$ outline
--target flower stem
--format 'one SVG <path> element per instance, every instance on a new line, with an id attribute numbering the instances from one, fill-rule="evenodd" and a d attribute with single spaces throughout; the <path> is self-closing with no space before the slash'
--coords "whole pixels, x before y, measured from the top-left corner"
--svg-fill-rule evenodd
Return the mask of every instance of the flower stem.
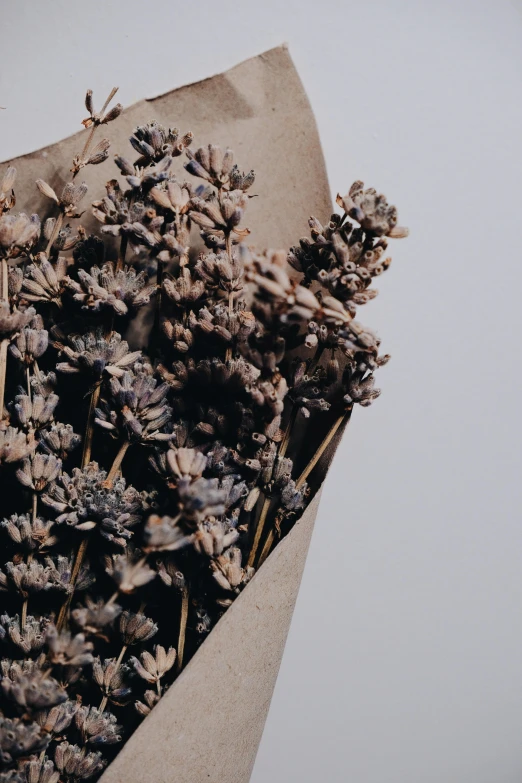
<path id="1" fill-rule="evenodd" d="M 125 261 L 128 240 L 126 235 L 124 233 L 121 238 L 120 249 L 116 266 L 116 272 L 122 269 L 124 265 Z"/>
<path id="2" fill-rule="evenodd" d="M 285 456 L 290 440 L 292 432 L 297 416 L 299 408 L 294 405 L 291 411 L 285 431 L 279 449 L 278 456 L 281 457 Z"/>
<path id="3" fill-rule="evenodd" d="M 105 481 L 104 482 L 104 487 L 108 488 L 112 487 L 117 474 L 120 469 L 123 459 L 130 445 L 130 441 L 126 440 L 120 445 L 120 447 Z"/>
<path id="4" fill-rule="evenodd" d="M 91 393 L 88 415 L 84 440 L 84 444 L 81 465 L 83 469 L 91 460 L 91 455 L 94 431 L 94 419 L 95 409 L 97 406 L 101 389 L 101 382 L 94 387 Z"/>
<path id="5" fill-rule="evenodd" d="M 351 408 L 350 408 L 336 419 L 334 423 L 311 459 L 297 480 L 295 488 L 300 489 L 306 481 L 308 477 L 332 441 L 342 424 L 350 418 L 351 412 Z"/>
<path id="6" fill-rule="evenodd" d="M 257 553 L 264 528 L 271 501 L 271 497 L 267 495 L 264 500 L 260 515 L 257 523 L 254 540 L 248 561 L 248 566 L 253 567 L 256 559 Z"/>
<path id="7" fill-rule="evenodd" d="M 127 645 L 123 645 L 118 658 L 116 662 L 116 666 L 114 674 L 118 671 L 128 647 Z M 98 709 L 100 713 L 104 711 L 108 701 L 108 695 L 104 695 L 101 701 Z"/>
<path id="8" fill-rule="evenodd" d="M 78 578 L 88 545 L 88 537 L 85 535 L 80 544 L 75 559 L 70 581 L 70 590 L 64 602 L 61 607 L 56 624 L 57 630 L 61 631 L 64 626 L 67 615 L 72 599 L 74 592 L 74 587 Z"/>
<path id="9" fill-rule="evenodd" d="M 180 623 L 178 639 L 176 666 L 176 673 L 179 674 L 181 672 L 183 665 L 185 643 L 189 603 L 189 591 L 187 585 L 183 589 L 181 601 Z"/>
<path id="10" fill-rule="evenodd" d="M 296 488 L 300 489 L 334 437 L 341 425 L 350 418 L 351 412 L 351 408 L 336 420 L 332 426 L 311 460 L 301 474 L 296 483 Z M 270 529 L 266 541 L 260 554 L 257 566 L 259 568 L 264 562 L 270 553 L 275 537 L 274 529 Z M 283 440 L 281 451 L 281 457 L 284 453 L 283 448 L 284 441 Z"/>
<path id="11" fill-rule="evenodd" d="M 316 352 L 307 370 L 307 374 L 310 378 L 315 371 L 324 351 L 324 347 L 321 343 L 317 348 Z"/>
<path id="12" fill-rule="evenodd" d="M 232 291 L 229 292 L 228 307 L 229 316 L 231 317 L 234 311 L 234 306 L 233 293 Z M 227 347 L 226 352 L 225 359 L 226 363 L 232 359 L 232 347 Z"/>
<path id="13" fill-rule="evenodd" d="M 55 222 L 54 227 L 48 242 L 45 253 L 48 256 L 51 250 L 52 246 L 56 239 L 61 229 L 63 222 L 63 212 L 60 212 Z"/>
<path id="14" fill-rule="evenodd" d="M 21 630 L 23 631 L 25 628 L 27 616 L 29 598 L 26 596 L 23 601 L 21 613 Z M 36 492 L 32 492 L 32 504 L 31 517 L 33 525 L 34 525 L 37 515 L 37 506 L 38 500 Z M 29 566 L 33 559 L 33 552 L 28 553 L 26 562 Z"/>
<path id="15" fill-rule="evenodd" d="M 7 355 L 9 340 L 7 339 L 0 340 L 0 420 L 3 418 L 4 408 L 5 386 L 7 363 Z M 1 258 L 1 299 L 4 301 L 9 302 L 8 290 L 8 267 L 6 258 Z"/>
<path id="16" fill-rule="evenodd" d="M 83 162 L 91 145 L 95 135 L 96 131 L 99 126 L 100 122 L 94 122 L 92 126 L 82 151 L 79 159 Z M 98 116 L 102 118 L 110 102 L 118 90 L 118 88 L 116 87 L 111 90 Z M 73 176 L 73 180 L 76 175 L 80 169 L 78 171 L 74 171 Z"/>
<path id="17" fill-rule="evenodd" d="M 265 561 L 269 554 L 271 550 L 274 541 L 275 535 L 274 530 L 275 529 L 271 528 L 259 557 L 258 562 L 257 568 L 260 568 Z"/>
<path id="18" fill-rule="evenodd" d="M 60 609 L 56 625 L 58 631 L 61 631 L 65 624 L 69 608 L 73 597 L 75 585 L 83 563 L 88 544 L 88 538 L 86 535 L 81 541 L 76 555 L 70 581 L 70 591 L 64 601 Z M 91 393 L 84 443 L 81 465 L 82 469 L 90 462 L 94 429 L 94 412 L 99 399 L 101 387 L 101 382 L 96 385 Z"/>
<path id="19" fill-rule="evenodd" d="M 0 420 L 3 418 L 4 412 L 5 384 L 6 380 L 7 355 L 9 340 L 4 338 L 0 343 Z"/>
<path id="20" fill-rule="evenodd" d="M 270 504 L 270 497 L 265 497 L 262 509 L 257 526 L 254 540 L 248 563 L 249 566 L 253 567 L 269 508 Z M 277 458 L 280 459 L 285 456 L 291 437 L 292 432 L 299 409 L 298 406 L 293 406 L 285 430 L 282 440 L 279 447 Z M 267 555 L 266 551 L 268 545 L 268 551 L 274 538 L 273 530 L 270 530 L 266 541 L 259 558 L 258 567 L 265 561 Z"/>

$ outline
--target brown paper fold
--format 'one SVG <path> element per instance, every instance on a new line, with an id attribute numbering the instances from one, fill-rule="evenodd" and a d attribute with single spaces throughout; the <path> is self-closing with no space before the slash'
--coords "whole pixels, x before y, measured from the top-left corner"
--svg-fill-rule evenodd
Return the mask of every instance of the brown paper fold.
<path id="1" fill-rule="evenodd" d="M 233 783 L 245 783 L 249 781 L 277 677 L 320 499 L 318 494 L 288 536 L 283 539 L 247 587 L 222 618 L 180 676 L 137 730 L 102 776 L 101 783 Z"/>
<path id="2" fill-rule="evenodd" d="M 277 677 L 320 498 L 317 493 L 297 524 L 276 549 L 214 629 L 177 680 L 121 750 L 102 777 L 104 783 L 248 783 Z M 131 106 L 107 131 L 114 153 L 129 154 L 128 138 L 134 127 L 153 118 L 168 126 L 176 125 L 183 132 L 193 130 L 196 146 L 210 142 L 232 147 L 240 167 L 256 170 L 255 192 L 260 196 L 250 201 L 246 224 L 252 229 L 251 243 L 257 247 L 288 248 L 307 232 L 307 219 L 312 213 L 322 220 L 329 218 L 332 206 L 323 157 L 313 114 L 287 49 L 282 46 L 255 57 L 222 74 Z M 49 207 L 35 188 L 34 179 L 43 178 L 57 190 L 69 179 L 68 163 L 83 145 L 79 133 L 65 140 L 12 161 L 17 168 L 17 210 L 38 211 L 42 216 Z M 105 180 L 115 175 L 108 164 L 85 169 L 91 201 L 103 195 Z M 316 470 L 313 485 L 317 488 L 335 451 L 338 437 Z M 88 213 L 81 220 L 87 231 L 95 225 Z M 182 171 L 182 161 L 174 161 L 174 170 Z"/>

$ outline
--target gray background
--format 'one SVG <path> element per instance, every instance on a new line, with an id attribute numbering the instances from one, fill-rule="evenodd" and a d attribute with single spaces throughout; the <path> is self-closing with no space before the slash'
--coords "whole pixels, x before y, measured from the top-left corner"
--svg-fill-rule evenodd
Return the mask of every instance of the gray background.
<path id="1" fill-rule="evenodd" d="M 394 360 L 379 374 L 384 396 L 370 409 L 357 411 L 329 475 L 278 684 L 252 780 L 256 783 L 326 782 L 331 783 L 519 783 L 522 777 L 521 475 L 520 356 L 522 256 L 519 246 L 522 118 L 521 81 L 521 6 L 506 0 L 315 2 L 264 1 L 178 3 L 166 0 L 89 4 L 58 0 L 1 2 L 2 57 L 0 99 L 0 159 L 38 148 L 78 129 L 79 98 L 88 86 L 99 96 L 117 82 L 124 105 L 215 73 L 286 40 L 316 112 L 333 193 L 359 178 L 382 189 L 400 208 L 400 220 L 411 227 L 411 239 L 394 245 L 394 266 L 380 282 L 381 296 L 364 309 L 364 322 L 378 329 Z"/>

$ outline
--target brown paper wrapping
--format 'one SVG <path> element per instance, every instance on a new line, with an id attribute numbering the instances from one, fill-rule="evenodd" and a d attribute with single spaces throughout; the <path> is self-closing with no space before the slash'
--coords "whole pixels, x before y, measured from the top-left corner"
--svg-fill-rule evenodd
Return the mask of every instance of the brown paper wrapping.
<path id="1" fill-rule="evenodd" d="M 245 783 L 250 777 L 276 681 L 319 502 L 318 492 L 298 522 L 278 546 L 221 620 L 166 694 L 125 745 L 101 778 L 102 783 Z M 210 142 L 232 147 L 239 165 L 256 171 L 255 192 L 260 196 L 250 201 L 246 223 L 252 231 L 250 242 L 257 247 L 287 248 L 307 232 L 306 220 L 312 214 L 326 220 L 332 208 L 324 162 L 313 113 L 285 45 L 266 52 L 216 76 L 129 107 L 107 130 L 114 153 L 129 154 L 128 138 L 135 126 L 154 118 L 168 126 L 176 125 L 182 131 L 193 130 L 196 145 Z M 36 178 L 43 178 L 58 191 L 69 178 L 69 162 L 84 144 L 80 133 L 10 162 L 17 167 L 17 210 L 45 213 L 49 206 L 33 185 Z M 112 172 L 107 164 L 88 167 L 83 173 L 92 199 L 99 198 Z M 316 469 L 313 485 L 317 487 L 324 476 L 341 433 Z M 92 217 L 87 212 L 81 221 L 87 230 L 95 227 Z M 173 166 L 181 171 L 182 162 L 176 160 Z"/>

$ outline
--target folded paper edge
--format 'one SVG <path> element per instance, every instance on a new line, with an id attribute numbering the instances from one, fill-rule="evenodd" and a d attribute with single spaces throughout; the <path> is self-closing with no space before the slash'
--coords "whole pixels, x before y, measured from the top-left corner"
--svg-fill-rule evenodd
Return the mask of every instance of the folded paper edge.
<path id="1" fill-rule="evenodd" d="M 170 96 L 172 93 L 191 88 L 201 85 L 217 77 L 227 74 L 232 74 L 235 70 L 259 59 L 270 55 L 274 53 L 282 52 L 286 52 L 291 60 L 288 43 L 284 42 L 283 43 L 244 59 L 223 71 L 219 71 L 209 76 L 198 79 L 192 82 L 185 83 L 154 96 L 141 99 L 146 102 L 152 102 Z"/>
<path id="2" fill-rule="evenodd" d="M 348 416 L 316 467 L 322 479 L 312 500 L 287 536 L 277 545 L 258 572 L 217 624 L 179 677 L 128 741 L 103 774 L 100 783 L 198 783 L 249 783 L 275 686 L 298 593 L 320 501 L 323 481 L 334 457 L 348 421 Z"/>
<path id="3" fill-rule="evenodd" d="M 279 53 L 285 52 L 289 60 L 295 69 L 289 50 L 288 44 L 284 43 L 243 60 L 231 67 L 210 76 L 189 83 L 183 84 L 151 97 L 140 98 L 124 108 L 123 114 L 140 104 L 153 103 L 158 100 L 167 98 L 176 93 L 202 85 L 218 77 L 232 74 L 237 70 L 255 61 L 265 57 Z M 19 160 L 34 156 L 49 149 L 50 148 L 81 135 L 85 132 L 84 129 L 79 129 L 56 142 L 52 142 L 37 148 L 32 149 L 25 153 L 0 160 L 0 165 L 4 165 Z"/>
<path id="4" fill-rule="evenodd" d="M 319 492 L 292 530 L 275 549 L 260 570 L 215 627 L 179 677 L 121 750 L 102 776 L 100 783 L 197 783 L 202 780 L 211 783 L 246 783 L 250 778 L 280 666 L 320 499 Z"/>

